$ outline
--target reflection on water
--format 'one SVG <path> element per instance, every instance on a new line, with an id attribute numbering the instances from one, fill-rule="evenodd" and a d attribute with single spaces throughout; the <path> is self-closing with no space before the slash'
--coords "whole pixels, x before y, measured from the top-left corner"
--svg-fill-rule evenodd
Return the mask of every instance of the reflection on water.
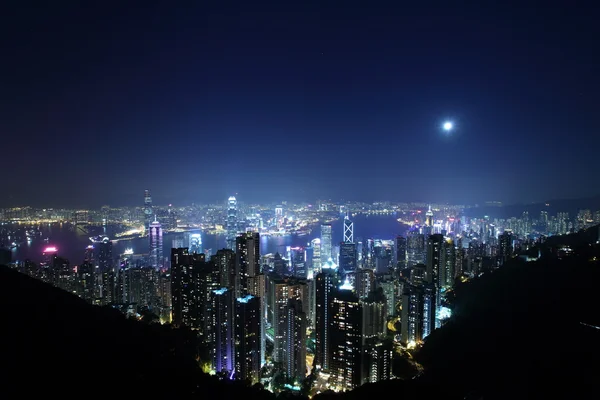
<path id="1" fill-rule="evenodd" d="M 35 235 L 31 241 L 24 241 L 18 247 L 13 249 L 13 261 L 21 261 L 27 259 L 37 262 L 41 261 L 43 250 L 49 246 L 57 246 L 59 255 L 70 260 L 72 264 L 76 265 L 82 261 L 86 247 L 91 244 L 89 237 L 102 234 L 113 238 L 115 234 L 123 231 L 123 227 L 116 225 L 111 225 L 104 227 L 76 226 L 69 224 L 53 224 L 40 226 L 41 235 Z M 355 240 L 364 240 L 368 238 L 391 239 L 400 234 L 404 234 L 407 226 L 397 223 L 395 215 L 368 216 L 359 215 L 354 218 L 354 234 Z M 305 246 L 313 239 L 320 236 L 320 230 L 317 226 L 309 235 L 301 236 L 261 236 L 261 254 L 278 252 L 285 253 L 286 246 Z M 150 246 L 146 237 L 127 240 L 121 240 L 113 243 L 113 254 L 117 256 L 124 253 L 126 248 L 132 248 L 135 254 L 144 254 L 148 252 Z M 202 248 L 211 249 L 213 253 L 217 250 L 225 247 L 226 241 L 224 235 L 214 235 L 202 234 Z M 343 235 L 343 221 L 340 219 L 332 223 L 333 242 L 338 243 L 342 241 Z M 169 254 L 173 239 L 181 237 L 181 233 L 166 233 L 163 239 L 165 256 Z"/>

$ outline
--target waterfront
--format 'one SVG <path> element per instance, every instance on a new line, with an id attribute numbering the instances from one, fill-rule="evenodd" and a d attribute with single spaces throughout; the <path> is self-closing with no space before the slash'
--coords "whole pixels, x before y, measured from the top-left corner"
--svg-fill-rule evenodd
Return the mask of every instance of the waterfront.
<path id="1" fill-rule="evenodd" d="M 83 260 L 85 248 L 92 244 L 88 237 L 98 235 L 106 235 L 113 239 L 117 233 L 127 229 L 117 225 L 111 225 L 103 227 L 95 226 L 88 226 L 82 227 L 69 224 L 57 224 L 39 225 L 40 234 L 12 249 L 12 261 L 21 261 L 29 259 L 37 263 L 43 259 L 42 254 L 45 248 L 51 246 L 57 247 L 59 255 L 70 260 L 73 265 L 79 264 Z M 376 215 L 366 215 L 360 214 L 353 218 L 355 241 L 371 238 L 380 239 L 391 239 L 400 234 L 404 234 L 408 227 L 398 222 L 396 214 Z M 313 239 L 320 236 L 320 230 L 318 226 L 309 234 L 302 236 L 295 235 L 277 236 L 261 236 L 261 254 L 280 252 L 284 254 L 286 246 L 304 246 Z M 127 249 L 132 249 L 135 254 L 145 254 L 149 251 L 148 238 L 134 238 L 113 242 L 113 255 L 116 257 Z M 211 249 L 213 253 L 217 250 L 225 247 L 225 235 L 202 234 L 203 249 Z M 342 242 L 343 228 L 343 218 L 332 222 L 332 234 L 334 243 Z M 168 256 L 174 239 L 182 237 L 182 233 L 165 233 L 163 239 L 164 255 Z M 191 231 L 195 233 L 201 231 Z"/>

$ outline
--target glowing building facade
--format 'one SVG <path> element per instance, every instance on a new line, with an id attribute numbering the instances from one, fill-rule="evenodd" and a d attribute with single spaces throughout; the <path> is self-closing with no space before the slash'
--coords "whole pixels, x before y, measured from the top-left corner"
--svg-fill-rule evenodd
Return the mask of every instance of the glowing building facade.
<path id="1" fill-rule="evenodd" d="M 149 235 L 150 245 L 150 251 L 149 255 L 150 265 L 151 266 L 157 269 L 162 268 L 164 260 L 163 253 L 163 233 L 161 225 L 156 219 L 150 225 Z"/>

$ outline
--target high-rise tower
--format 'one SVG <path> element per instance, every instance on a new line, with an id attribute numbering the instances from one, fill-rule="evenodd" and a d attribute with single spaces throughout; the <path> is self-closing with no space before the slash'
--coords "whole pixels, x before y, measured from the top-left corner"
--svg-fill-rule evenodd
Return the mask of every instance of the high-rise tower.
<path id="1" fill-rule="evenodd" d="M 353 229 L 353 222 L 350 220 L 348 215 L 346 215 L 344 219 L 344 229 L 343 242 L 346 243 L 352 243 L 354 242 Z"/>
<path id="2" fill-rule="evenodd" d="M 156 215 L 154 221 L 150 225 L 149 237 L 150 243 L 150 252 L 149 256 L 150 260 L 150 266 L 151 266 L 157 269 L 162 267 L 164 262 L 163 253 L 163 233 L 161 225 L 156 219 Z"/>
<path id="3" fill-rule="evenodd" d="M 321 224 L 321 263 L 322 267 L 332 256 L 332 228 L 331 224 Z"/>
<path id="4" fill-rule="evenodd" d="M 255 232 L 247 232 L 236 238 L 236 252 L 235 275 L 234 290 L 236 297 L 244 297 L 249 294 L 257 295 L 256 282 L 255 278 L 260 274 L 260 242 L 259 233 Z"/>
<path id="5" fill-rule="evenodd" d="M 144 206 L 143 210 L 144 214 L 145 227 L 146 231 L 148 231 L 152 222 L 153 218 L 152 200 L 150 190 L 145 190 L 144 195 Z"/>
<path id="6" fill-rule="evenodd" d="M 227 236 L 227 248 L 235 251 L 236 241 L 236 237 L 238 229 L 237 212 L 237 201 L 234 196 L 230 196 L 228 200 L 227 218 L 226 222 Z"/>

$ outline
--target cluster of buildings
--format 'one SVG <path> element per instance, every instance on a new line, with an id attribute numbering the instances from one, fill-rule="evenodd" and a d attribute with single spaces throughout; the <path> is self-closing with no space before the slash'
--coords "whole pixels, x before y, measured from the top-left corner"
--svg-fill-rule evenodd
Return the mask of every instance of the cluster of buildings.
<path id="1" fill-rule="evenodd" d="M 318 223 L 320 235 L 301 247 L 288 246 L 283 253 L 263 254 L 260 247 L 261 228 L 248 223 L 249 218 L 242 213 L 235 197 L 229 197 L 221 222 L 227 246 L 214 252 L 203 249 L 200 233 L 183 232 L 172 243 L 169 254 L 164 254 L 163 224 L 147 190 L 142 210 L 144 229 L 148 234 L 149 254 L 134 254 L 130 251 L 114 256 L 112 240 L 98 236 L 86 250 L 82 264 L 73 267 L 52 246 L 45 248 L 42 263 L 23 262 L 15 266 L 23 272 L 80 296 L 93 304 L 111 306 L 133 315 L 148 311 L 160 317 L 161 321 L 193 328 L 209 347 L 208 369 L 224 377 L 264 383 L 269 387 L 273 373 L 283 374 L 289 388 L 296 391 L 309 375 L 313 377 L 316 390 L 350 390 L 365 383 L 393 379 L 392 360 L 398 348 L 410 349 L 420 345 L 432 331 L 442 326 L 452 313 L 447 299 L 457 283 L 502 266 L 511 258 L 532 246 L 546 234 L 565 233 L 592 225 L 600 214 L 582 210 L 573 221 L 564 213 L 550 217 L 543 211 L 538 219 L 524 213 L 521 217 L 508 219 L 468 218 L 444 209 L 430 207 L 406 214 L 412 225 L 406 234 L 388 240 L 355 238 L 352 211 L 339 208 L 335 211 L 325 210 L 319 205 L 319 212 L 341 214 L 343 230 L 335 238 L 331 223 Z M 283 227 L 288 223 L 284 206 L 278 204 L 270 223 Z"/>

